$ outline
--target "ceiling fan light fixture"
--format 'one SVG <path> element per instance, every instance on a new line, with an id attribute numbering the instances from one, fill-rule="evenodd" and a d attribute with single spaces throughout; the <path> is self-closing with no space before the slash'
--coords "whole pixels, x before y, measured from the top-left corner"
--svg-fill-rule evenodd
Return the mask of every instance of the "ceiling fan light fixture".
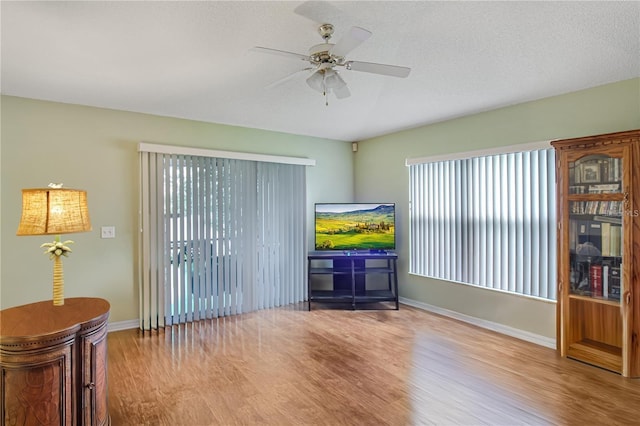
<path id="1" fill-rule="evenodd" d="M 337 90 L 342 88 L 346 86 L 346 83 L 335 70 L 331 69 L 327 69 L 325 72 L 325 83 L 326 87 L 333 90 Z"/>
<path id="2" fill-rule="evenodd" d="M 314 72 L 311 76 L 306 79 L 307 84 L 313 89 L 321 93 L 325 93 L 325 88 L 324 73 L 320 72 Z"/>

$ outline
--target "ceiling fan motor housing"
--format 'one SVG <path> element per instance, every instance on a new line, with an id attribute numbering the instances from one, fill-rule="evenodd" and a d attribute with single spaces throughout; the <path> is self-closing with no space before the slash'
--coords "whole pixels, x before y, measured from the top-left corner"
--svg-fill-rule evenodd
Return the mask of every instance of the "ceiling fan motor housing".
<path id="1" fill-rule="evenodd" d="M 309 55 L 312 61 L 316 64 L 338 64 L 343 58 L 332 55 L 330 51 L 334 44 L 328 43 L 322 43 L 312 46 L 309 50 Z"/>
<path id="2" fill-rule="evenodd" d="M 334 32 L 334 25 L 327 23 L 325 23 L 319 26 L 318 31 L 321 36 L 326 42 L 312 46 L 309 50 L 309 56 L 314 64 L 324 64 L 325 66 L 330 65 L 332 66 L 337 64 L 340 65 L 344 62 L 344 58 L 342 56 L 332 55 L 331 50 L 335 45 L 329 42 L 329 41 Z"/>

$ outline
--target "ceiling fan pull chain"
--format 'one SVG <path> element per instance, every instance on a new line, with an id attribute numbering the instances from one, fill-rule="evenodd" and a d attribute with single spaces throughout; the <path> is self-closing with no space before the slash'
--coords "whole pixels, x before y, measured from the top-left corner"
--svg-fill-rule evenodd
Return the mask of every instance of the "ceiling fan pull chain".
<path id="1" fill-rule="evenodd" d="M 322 80 L 323 90 L 323 94 L 325 98 L 325 106 L 328 106 L 328 97 L 326 79 L 326 70 L 322 70 Z"/>

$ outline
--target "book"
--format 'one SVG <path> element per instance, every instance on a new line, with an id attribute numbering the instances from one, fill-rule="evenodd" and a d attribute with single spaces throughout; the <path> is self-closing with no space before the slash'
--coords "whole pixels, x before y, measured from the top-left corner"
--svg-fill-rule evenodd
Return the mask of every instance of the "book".
<path id="1" fill-rule="evenodd" d="M 602 266 L 602 294 L 603 298 L 609 298 L 609 272 L 610 266 L 606 264 Z"/>
<path id="2" fill-rule="evenodd" d="M 614 193 L 619 191 L 620 185 L 619 183 L 615 183 L 613 184 L 602 184 L 590 185 L 588 188 L 588 193 Z"/>
<path id="3" fill-rule="evenodd" d="M 601 179 L 605 181 L 609 181 L 610 171 L 610 159 L 606 160 L 602 160 L 601 163 Z"/>
<path id="4" fill-rule="evenodd" d="M 582 185 L 571 185 L 569 188 L 570 194 L 581 194 L 585 193 L 585 187 Z"/>
<path id="5" fill-rule="evenodd" d="M 615 224 L 622 224 L 622 218 L 616 215 L 617 209 L 617 205 L 610 203 L 618 203 L 616 202 L 609 202 L 609 209 L 606 216 L 599 215 L 593 216 L 595 221 L 612 223 Z"/>
<path id="6" fill-rule="evenodd" d="M 621 290 L 621 272 L 620 267 L 611 267 L 609 272 L 608 293 L 608 298 L 615 300 L 620 300 Z"/>
<path id="7" fill-rule="evenodd" d="M 615 256 L 617 257 L 622 255 L 622 227 L 617 225 L 613 225 L 610 227 L 609 254 L 611 256 Z"/>
<path id="8" fill-rule="evenodd" d="M 602 269 L 602 265 L 592 264 L 590 267 L 589 274 L 591 295 L 600 297 L 603 296 L 603 288 Z"/>
<path id="9" fill-rule="evenodd" d="M 602 256 L 611 256 L 611 223 L 607 222 L 603 222 L 601 225 L 602 248 L 601 253 L 602 251 Z"/>
<path id="10" fill-rule="evenodd" d="M 570 220 L 569 225 L 569 244 L 570 250 L 575 251 L 578 243 L 578 221 L 574 220 Z"/>

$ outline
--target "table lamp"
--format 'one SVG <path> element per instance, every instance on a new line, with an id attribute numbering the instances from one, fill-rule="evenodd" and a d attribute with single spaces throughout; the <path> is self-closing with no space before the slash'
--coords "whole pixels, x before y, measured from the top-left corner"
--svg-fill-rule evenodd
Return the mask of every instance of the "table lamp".
<path id="1" fill-rule="evenodd" d="M 62 263 L 61 256 L 67 256 L 72 250 L 67 246 L 74 241 L 61 241 L 60 234 L 64 234 L 91 231 L 91 226 L 88 211 L 86 191 L 62 188 L 62 184 L 50 184 L 48 188 L 22 190 L 22 216 L 17 232 L 17 236 L 44 235 L 57 235 L 52 243 L 41 244 L 42 248 L 47 247 L 46 252 L 54 262 L 53 285 L 53 304 L 57 306 L 64 305 L 64 284 Z"/>

